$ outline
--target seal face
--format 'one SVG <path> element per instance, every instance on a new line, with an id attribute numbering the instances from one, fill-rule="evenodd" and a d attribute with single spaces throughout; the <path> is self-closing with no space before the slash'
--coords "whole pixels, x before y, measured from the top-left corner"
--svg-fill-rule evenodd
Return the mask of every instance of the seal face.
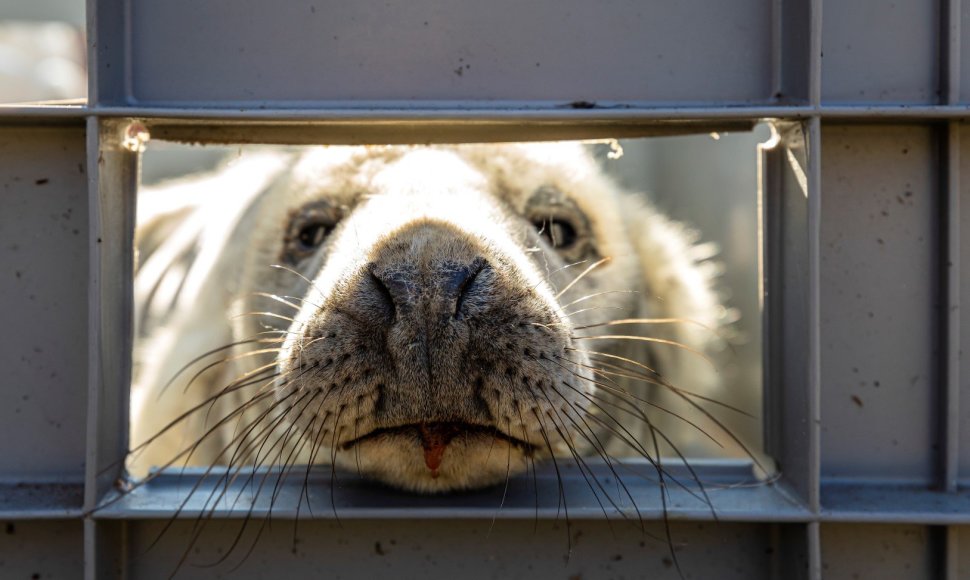
<path id="1" fill-rule="evenodd" d="M 235 172 L 255 171 L 259 178 L 246 180 L 226 169 L 209 183 L 196 179 L 187 191 L 243 185 L 234 197 L 220 192 L 221 202 L 140 213 L 139 332 L 146 346 L 138 351 L 132 409 L 134 441 L 151 441 L 136 463 L 167 466 L 176 458 L 198 463 L 333 463 L 400 488 L 431 493 L 496 484 L 544 457 L 592 452 L 607 454 L 616 446 L 638 447 L 633 427 L 619 426 L 610 406 L 646 401 L 624 391 L 631 376 L 656 385 L 678 380 L 704 393 L 717 379 L 656 346 L 667 341 L 703 351 L 712 335 L 679 325 L 646 333 L 602 331 L 614 325 L 650 325 L 673 317 L 715 326 L 723 311 L 710 286 L 711 270 L 691 258 L 689 233 L 624 193 L 605 177 L 584 146 L 573 143 L 436 147 L 331 147 L 248 160 Z M 224 357 L 192 375 L 183 389 L 168 388 L 170 377 L 182 366 L 210 350 Z M 189 421 L 167 428 L 176 418 L 205 414 L 193 436 Z"/>

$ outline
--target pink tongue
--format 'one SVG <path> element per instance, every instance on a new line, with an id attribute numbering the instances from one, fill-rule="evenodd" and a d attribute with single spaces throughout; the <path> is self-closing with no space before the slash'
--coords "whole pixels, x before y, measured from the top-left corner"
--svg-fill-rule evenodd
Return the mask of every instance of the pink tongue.
<path id="1" fill-rule="evenodd" d="M 419 430 L 422 441 L 422 445 L 424 452 L 425 463 L 434 478 L 438 477 L 438 469 L 442 463 L 443 455 L 448 445 L 453 438 L 461 432 L 460 428 L 454 424 L 444 423 L 436 423 L 432 424 L 420 424 Z"/>

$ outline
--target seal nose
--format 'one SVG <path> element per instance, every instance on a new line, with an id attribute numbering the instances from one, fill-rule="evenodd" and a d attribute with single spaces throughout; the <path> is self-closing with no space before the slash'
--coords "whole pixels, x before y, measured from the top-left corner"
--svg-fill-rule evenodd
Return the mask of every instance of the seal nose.
<path id="1" fill-rule="evenodd" d="M 476 257 L 468 263 L 462 264 L 450 261 L 439 264 L 432 268 L 421 271 L 406 264 L 393 267 L 385 267 L 373 262 L 366 267 L 387 305 L 394 314 L 412 312 L 423 304 L 433 303 L 432 308 L 439 314 L 449 313 L 454 317 L 459 317 L 466 297 L 473 290 L 476 278 L 488 264 L 484 258 Z"/>

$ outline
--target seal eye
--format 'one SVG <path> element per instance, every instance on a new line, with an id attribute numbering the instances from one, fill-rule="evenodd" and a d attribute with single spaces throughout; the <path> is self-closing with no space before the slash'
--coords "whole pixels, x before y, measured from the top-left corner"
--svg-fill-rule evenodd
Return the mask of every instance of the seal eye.
<path id="1" fill-rule="evenodd" d="M 568 250 L 577 244 L 578 234 L 575 226 L 570 222 L 561 218 L 549 218 L 532 221 L 541 236 L 545 238 L 552 248 L 559 250 Z"/>
<path id="2" fill-rule="evenodd" d="M 528 233 L 545 239 L 548 246 L 566 260 L 575 261 L 597 258 L 594 233 L 589 219 L 576 202 L 560 189 L 551 185 L 546 185 L 537 189 L 526 202 L 522 210 L 523 217 L 534 228 L 535 234 Z"/>
<path id="3" fill-rule="evenodd" d="M 323 241 L 328 231 L 327 225 L 322 223 L 311 223 L 303 226 L 300 230 L 297 237 L 302 250 L 312 250 L 319 246 Z"/>
<path id="4" fill-rule="evenodd" d="M 282 251 L 280 255 L 281 259 L 294 265 L 315 254 L 320 247 L 324 245 L 327 237 L 334 229 L 345 213 L 346 209 L 331 203 L 327 199 L 313 202 L 291 212 L 286 225 Z"/>

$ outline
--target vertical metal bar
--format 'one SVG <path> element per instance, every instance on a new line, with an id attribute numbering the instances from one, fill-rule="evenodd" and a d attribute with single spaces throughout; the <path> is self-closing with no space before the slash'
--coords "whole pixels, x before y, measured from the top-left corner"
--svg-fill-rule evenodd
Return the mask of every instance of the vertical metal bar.
<path id="1" fill-rule="evenodd" d="M 961 287 L 960 256 L 961 234 L 960 182 L 961 132 L 960 122 L 952 120 L 945 126 L 945 139 L 940 143 L 945 149 L 941 156 L 944 181 L 940 186 L 942 190 L 941 223 L 943 234 L 943 303 L 945 307 L 942 318 L 943 390 L 940 402 L 944 426 L 940 434 L 943 440 L 942 477 L 941 488 L 948 492 L 957 492 L 959 471 L 960 407 L 960 345 L 961 329 L 960 297 Z M 961 0 L 943 0 L 942 27 L 943 40 L 940 51 L 944 67 L 941 71 L 941 98 L 944 104 L 951 105 L 960 103 L 961 75 Z M 957 580 L 959 576 L 959 529 L 955 526 L 947 526 L 943 531 L 942 552 L 942 577 L 948 580 Z"/>
<path id="2" fill-rule="evenodd" d="M 943 578 L 946 580 L 961 580 L 959 566 L 959 551 L 960 529 L 955 525 L 949 525 L 944 530 L 944 553 L 942 565 L 943 571 Z"/>
<path id="3" fill-rule="evenodd" d="M 770 100 L 777 101 L 778 97 L 783 91 L 783 86 L 784 72 L 783 67 L 784 63 L 783 54 L 783 0 L 772 0 L 771 5 L 771 77 Z"/>
<path id="4" fill-rule="evenodd" d="M 121 148 L 119 134 L 124 121 L 106 122 L 94 115 L 87 118 L 87 158 L 90 260 L 88 318 L 88 352 L 89 364 L 84 509 L 88 515 L 97 505 L 99 498 L 110 488 L 123 466 L 120 462 L 127 447 L 127 403 L 131 363 L 131 331 L 134 212 L 134 185 L 137 172 L 137 155 Z M 115 566 L 118 543 L 115 528 L 109 528 L 87 515 L 84 527 L 85 576 L 92 579 L 108 577 Z"/>
<path id="5" fill-rule="evenodd" d="M 820 523 L 817 521 L 807 523 L 806 529 L 807 533 L 808 555 L 808 576 L 809 580 L 822 580 L 822 574 L 821 546 L 820 529 Z"/>
<path id="6" fill-rule="evenodd" d="M 810 18 L 809 25 L 810 29 L 809 50 L 809 103 L 814 109 L 821 106 L 822 62 L 822 0 L 810 0 Z"/>
<path id="7" fill-rule="evenodd" d="M 132 13 L 130 0 L 121 0 L 121 8 L 123 12 L 122 19 L 122 28 L 124 52 L 124 59 L 123 78 L 120 80 L 123 87 L 123 99 L 125 103 L 130 103 L 134 101 L 133 73 L 133 58 L 134 50 L 133 46 L 132 21 Z"/>
<path id="8" fill-rule="evenodd" d="M 960 263 L 960 212 L 960 123 L 952 121 L 946 125 L 944 132 L 942 161 L 943 179 L 941 185 L 941 229 L 943 233 L 943 259 L 941 265 L 943 272 L 943 303 L 946 307 L 942 317 L 943 391 L 940 398 L 942 425 L 941 433 L 943 452 L 941 475 L 941 487 L 948 492 L 956 491 L 959 473 L 960 401 L 960 292 L 961 288 Z"/>
<path id="9" fill-rule="evenodd" d="M 941 74 L 941 99 L 944 104 L 951 105 L 958 104 L 960 100 L 961 70 L 961 0 L 944 0 L 941 17 L 941 28 L 942 40 L 940 44 L 940 57 L 942 61 Z"/>
<path id="10" fill-rule="evenodd" d="M 97 577 L 97 549 L 95 523 L 91 518 L 90 511 L 96 506 L 98 490 L 99 411 L 103 380 L 103 370 L 100 363 L 101 337 L 101 258 L 102 215 L 100 209 L 99 193 L 100 187 L 98 166 L 100 129 L 96 115 L 86 118 L 86 158 L 88 183 L 89 233 L 88 241 L 90 256 L 88 287 L 88 395 L 85 478 L 85 485 L 83 506 L 86 514 L 83 527 L 84 539 L 84 577 L 92 580 Z"/>
<path id="11" fill-rule="evenodd" d="M 86 458 L 83 505 L 86 514 L 96 500 L 96 468 L 91 456 L 97 447 L 92 432 L 96 430 L 96 422 L 92 422 L 92 413 L 96 413 L 98 405 L 95 399 L 100 396 L 100 366 L 95 364 L 93 353 L 100 330 L 94 304 L 97 299 L 99 279 L 94 275 L 98 270 L 94 262 L 98 249 L 96 245 L 97 233 L 100 229 L 100 214 L 93 207 L 98 189 L 98 176 L 92 169 L 97 160 L 99 134 L 96 117 L 87 117 L 86 122 L 86 164 L 89 217 L 88 241 L 91 260 L 89 267 L 88 292 L 88 398 L 86 442 Z M 97 20 L 98 0 L 86 0 L 86 6 L 87 98 L 89 103 L 99 103 L 97 45 L 98 33 Z M 95 522 L 87 514 L 82 524 L 83 544 L 83 575 L 86 580 L 94 580 L 96 576 L 97 547 L 96 543 Z"/>
<path id="12" fill-rule="evenodd" d="M 807 232 L 808 238 L 808 281 L 809 287 L 807 292 L 808 310 L 808 373 L 810 432 L 808 444 L 810 461 L 809 502 L 810 509 L 817 513 L 820 508 L 819 502 L 820 488 L 820 396 L 821 391 L 820 330 L 820 269 L 821 201 L 821 119 L 816 115 L 809 121 L 807 142 L 808 150 L 808 166 L 807 170 L 808 184 Z"/>
<path id="13" fill-rule="evenodd" d="M 780 371 L 782 364 L 776 346 L 781 342 L 774 327 L 782 317 L 775 293 L 779 291 L 775 282 L 780 277 L 781 265 L 779 255 L 781 218 L 778 200 L 768 198 L 768 191 L 776 193 L 780 191 L 777 154 L 774 150 L 777 143 L 769 147 L 762 143 L 757 146 L 757 201 L 759 221 L 758 234 L 758 288 L 759 304 L 762 314 L 762 381 L 763 387 L 762 398 L 763 410 L 762 435 L 764 443 L 764 452 L 776 458 L 782 453 L 782 433 L 783 409 L 775 402 L 779 399 L 777 390 L 785 387 Z"/>
<path id="14" fill-rule="evenodd" d="M 87 75 L 87 99 L 89 104 L 100 103 L 98 85 L 99 80 L 97 51 L 98 31 L 97 21 L 98 7 L 98 0 L 86 0 L 85 7 L 86 31 L 86 53 Z"/>

